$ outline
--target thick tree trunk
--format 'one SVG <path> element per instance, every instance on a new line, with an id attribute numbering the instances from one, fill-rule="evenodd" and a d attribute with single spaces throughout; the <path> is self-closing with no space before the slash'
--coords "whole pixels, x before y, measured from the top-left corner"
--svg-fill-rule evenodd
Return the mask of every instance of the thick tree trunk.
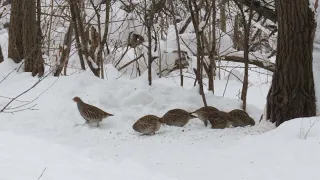
<path id="1" fill-rule="evenodd" d="M 14 60 L 14 62 L 19 63 L 24 58 L 23 56 L 23 52 L 22 33 L 22 28 L 23 16 L 22 5 L 24 0 L 16 0 L 12 2 L 11 7 L 10 21 L 9 32 L 8 54 L 8 57 Z"/>
<path id="2" fill-rule="evenodd" d="M 277 126 L 284 122 L 293 118 L 314 116 L 316 114 L 315 95 L 313 73 L 312 65 L 313 57 L 312 57 L 314 33 L 316 26 L 314 12 L 309 7 L 309 0 L 276 0 L 276 6 L 278 25 L 278 35 L 277 54 L 275 71 L 273 75 L 272 85 L 267 100 L 267 118 L 276 123 Z"/>
<path id="3" fill-rule="evenodd" d="M 23 19 L 22 26 L 23 34 L 22 38 L 23 40 L 22 46 L 23 44 L 23 50 L 25 58 L 25 66 L 24 68 L 26 72 L 32 72 L 37 58 L 37 33 L 36 12 L 36 6 L 35 0 L 24 0 L 24 3 L 22 3 Z"/>

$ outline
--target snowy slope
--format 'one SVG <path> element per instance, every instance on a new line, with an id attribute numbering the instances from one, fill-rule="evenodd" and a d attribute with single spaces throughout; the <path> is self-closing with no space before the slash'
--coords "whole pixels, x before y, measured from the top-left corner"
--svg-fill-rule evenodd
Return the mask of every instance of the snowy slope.
<path id="1" fill-rule="evenodd" d="M 58 144 L 51 143 L 35 138 L 25 136 L 17 135 L 13 133 L 5 131 L 0 131 L 0 167 L 1 171 L 0 176 L 0 180 L 19 180 L 17 179 L 32 180 L 37 179 L 41 176 L 42 180 L 62 179 L 90 180 L 88 179 L 102 180 L 106 178 L 116 180 L 130 179 L 135 180 L 148 180 L 152 179 L 156 180 L 171 179 L 163 175 L 164 174 L 154 172 L 138 163 L 128 159 L 116 162 L 111 159 L 106 161 L 94 161 L 76 149 L 64 147 Z"/>
<path id="2" fill-rule="evenodd" d="M 203 106 L 201 97 L 197 92 L 197 88 L 192 88 L 194 80 L 186 78 L 185 83 L 188 88 L 182 88 L 176 85 L 180 82 L 177 78 L 168 78 L 154 79 L 153 87 L 148 86 L 146 73 L 138 79 L 130 80 L 124 77 L 118 78 L 118 72 L 110 66 L 107 66 L 108 70 L 107 79 L 103 80 L 96 78 L 89 72 L 84 72 L 65 77 L 58 78 L 50 76 L 43 81 L 39 85 L 10 105 L 9 112 L 20 110 L 14 108 L 25 104 L 41 95 L 38 99 L 22 108 L 30 107 L 37 105 L 33 110 L 9 113 L 0 113 L 0 131 L 9 131 L 19 134 L 37 137 L 52 142 L 75 148 L 85 156 L 95 161 L 110 161 L 121 162 L 130 159 L 134 162 L 138 162 L 152 171 L 163 173 L 169 177 L 181 179 L 194 179 L 198 177 L 208 180 L 211 167 L 218 165 L 216 160 L 221 152 L 231 148 L 245 137 L 254 134 L 260 134 L 275 128 L 270 123 L 262 123 L 252 127 L 217 130 L 206 128 L 200 120 L 196 119 L 191 122 L 184 128 L 169 127 L 165 126 L 154 136 L 141 136 L 132 130 L 132 125 L 138 118 L 149 113 L 161 116 L 168 110 L 172 108 L 181 108 L 191 111 Z M 116 115 L 109 118 L 103 122 L 101 129 L 92 128 L 85 126 L 75 126 L 84 122 L 77 110 L 76 105 L 71 99 L 75 96 L 79 96 L 85 101 Z M 9 101 L 8 97 L 13 97 L 29 88 L 36 82 L 38 78 L 32 78 L 29 73 L 14 72 L 1 83 L 0 94 L 0 103 L 2 107 Z M 240 108 L 241 102 L 234 98 L 226 98 L 230 95 L 234 96 L 242 85 L 235 81 L 229 81 L 228 91 L 225 98 L 206 93 L 208 104 L 215 106 L 222 110 L 229 111 L 236 108 Z M 13 69 L 20 66 L 7 60 L 0 65 L 1 78 Z M 262 110 L 249 104 L 249 113 L 258 121 Z M 223 93 L 226 80 L 216 82 L 217 93 Z M 213 155 L 215 151 L 219 152 L 217 155 Z M 44 168 L 37 168 L 37 172 Z M 256 97 L 255 100 L 264 100 Z"/>
<path id="3" fill-rule="evenodd" d="M 186 80 L 185 84 L 190 88 L 182 88 L 176 85 L 180 82 L 175 78 L 167 78 L 155 79 L 153 86 L 149 87 L 146 82 L 146 74 L 139 78 L 132 80 L 123 77 L 118 79 L 119 73 L 108 65 L 108 79 L 103 80 L 96 78 L 89 72 L 84 72 L 65 77 L 57 78 L 50 76 L 33 89 L 11 105 L 9 111 L 20 110 L 12 108 L 22 105 L 39 96 L 37 100 L 25 107 L 36 105 L 35 110 L 28 110 L 11 113 L 0 113 L 0 162 L 5 174 L 0 173 L 0 179 L 21 179 L 17 171 L 26 179 L 35 179 L 40 175 L 43 169 L 47 167 L 42 179 L 104 179 L 108 177 L 112 179 L 162 179 L 173 178 L 186 180 L 219 178 L 229 180 L 239 179 L 254 180 L 259 179 L 266 180 L 275 179 L 288 180 L 304 178 L 315 179 L 319 165 L 319 123 L 315 124 L 305 141 L 304 134 L 309 131 L 310 119 L 293 120 L 285 123 L 275 130 L 273 125 L 265 122 L 259 124 L 258 120 L 262 110 L 249 104 L 249 112 L 255 119 L 258 125 L 251 127 L 214 130 L 205 127 L 198 119 L 194 119 L 186 127 L 182 128 L 163 126 L 155 136 L 141 136 L 132 130 L 132 124 L 140 117 L 148 113 L 160 116 L 170 109 L 178 107 L 191 111 L 202 106 L 202 101 L 195 88 L 191 88 L 193 80 Z M 101 129 L 75 125 L 84 123 L 79 114 L 75 104 L 71 99 L 75 96 L 81 96 L 84 101 L 97 106 L 116 115 L 103 122 Z M 8 97 L 14 97 L 28 88 L 36 82 L 38 78 L 32 78 L 29 73 L 14 72 L 1 83 L 0 94 L 0 103 L 2 107 L 9 101 Z M 235 92 L 226 93 L 225 98 L 207 93 L 208 104 L 226 111 L 240 107 L 241 102 L 236 99 L 227 97 Z M 7 60 L 0 65 L 0 76 L 3 77 L 19 65 Z M 236 92 L 241 84 L 231 79 L 227 90 Z M 223 92 L 224 86 L 218 86 L 225 81 L 217 81 L 216 85 L 217 92 Z M 251 102 L 264 100 L 255 94 L 251 94 Z M 252 86 L 251 90 L 258 91 L 259 87 Z M 32 136 L 43 140 L 38 140 L 25 136 Z"/>

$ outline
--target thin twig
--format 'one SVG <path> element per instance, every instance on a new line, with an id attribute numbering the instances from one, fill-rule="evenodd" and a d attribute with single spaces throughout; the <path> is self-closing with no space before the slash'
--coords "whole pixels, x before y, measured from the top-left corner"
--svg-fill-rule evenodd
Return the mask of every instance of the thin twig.
<path id="1" fill-rule="evenodd" d="M 38 178 L 38 180 L 40 180 L 47 168 L 48 167 L 45 167 L 41 174 Z"/>
<path id="2" fill-rule="evenodd" d="M 14 98 L 3 96 L 0 95 L 0 98 L 11 99 L 12 99 Z M 15 99 L 17 100 L 14 101 L 21 102 L 31 102 L 29 101 L 24 101 Z"/>
<path id="3" fill-rule="evenodd" d="M 18 98 L 23 95 L 25 94 L 35 87 L 43 80 L 50 75 L 53 71 L 53 70 L 51 71 L 44 76 L 40 78 L 39 79 L 35 84 L 26 90 L 15 97 L 8 102 L 0 111 L 0 113 L 5 111 L 6 108 L 13 102 Z"/>
<path id="4" fill-rule="evenodd" d="M 16 68 L 14 69 L 3 78 L 0 82 L 1 83 L 12 73 L 16 70 Z"/>
<path id="5" fill-rule="evenodd" d="M 34 104 L 33 106 L 26 108 L 13 111 L 6 111 L 6 110 L 1 113 L 9 113 L 14 114 L 15 112 L 19 112 L 27 110 L 40 110 L 38 109 L 34 109 L 33 107 L 37 106 L 37 104 Z"/>
<path id="6" fill-rule="evenodd" d="M 30 104 L 36 100 L 43 94 L 48 90 L 56 83 L 59 78 L 59 76 L 51 85 L 42 92 L 35 98 L 31 101 L 30 101 L 27 103 L 16 107 L 10 108 L 6 108 L 9 110 L 20 108 Z"/>

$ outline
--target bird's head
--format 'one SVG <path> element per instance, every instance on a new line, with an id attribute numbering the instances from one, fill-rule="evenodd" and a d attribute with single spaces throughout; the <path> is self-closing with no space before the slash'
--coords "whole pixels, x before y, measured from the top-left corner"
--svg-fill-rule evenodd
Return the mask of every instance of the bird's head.
<path id="1" fill-rule="evenodd" d="M 78 103 L 83 101 L 78 97 L 77 96 L 72 99 L 73 101 Z"/>
<path id="2" fill-rule="evenodd" d="M 189 119 L 190 119 L 199 118 L 191 113 L 193 112 L 189 113 Z"/>

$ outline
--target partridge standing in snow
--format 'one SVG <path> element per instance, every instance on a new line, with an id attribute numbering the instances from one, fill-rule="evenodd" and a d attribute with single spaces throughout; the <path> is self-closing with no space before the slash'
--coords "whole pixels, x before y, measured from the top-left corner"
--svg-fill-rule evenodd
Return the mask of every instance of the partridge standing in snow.
<path id="1" fill-rule="evenodd" d="M 196 110 L 197 111 L 191 112 L 197 114 L 198 118 L 203 122 L 204 122 L 204 124 L 207 128 L 208 122 L 208 112 L 215 111 L 220 111 L 216 108 L 211 106 L 206 106 L 208 107 L 203 107 Z"/>
<path id="2" fill-rule="evenodd" d="M 229 114 L 234 117 L 237 118 L 243 122 L 244 122 L 245 127 L 246 126 L 249 125 L 254 126 L 255 124 L 255 123 L 254 119 L 249 116 L 246 112 L 240 109 L 235 109 L 231 111 L 230 110 Z"/>
<path id="3" fill-rule="evenodd" d="M 74 101 L 77 103 L 77 106 L 81 116 L 86 120 L 86 123 L 84 124 L 91 123 L 96 123 L 97 125 L 97 127 L 99 127 L 99 123 L 104 119 L 110 116 L 114 116 L 115 115 L 106 112 L 96 107 L 83 102 L 79 97 L 74 97 L 73 100 Z"/>
<path id="4" fill-rule="evenodd" d="M 137 120 L 132 126 L 134 130 L 141 133 L 146 135 L 155 134 L 155 132 L 159 130 L 161 126 L 161 123 L 159 121 L 160 118 L 154 115 L 146 115 Z"/>
<path id="5" fill-rule="evenodd" d="M 175 126 L 182 127 L 186 125 L 189 121 L 190 120 L 194 118 L 198 118 L 196 116 L 192 115 L 193 114 L 182 109 L 171 109 L 173 110 L 169 110 L 160 120 L 161 123 L 171 126 Z"/>
<path id="6" fill-rule="evenodd" d="M 207 114 L 206 115 L 207 117 L 209 122 L 210 122 L 212 126 L 211 128 L 214 129 L 220 129 L 229 128 L 230 126 L 234 126 L 234 127 L 238 126 L 234 119 L 230 114 L 228 117 L 228 114 L 222 111 L 211 111 Z"/>
<path id="7" fill-rule="evenodd" d="M 223 111 L 211 111 L 208 116 L 208 119 L 211 124 L 212 124 L 212 128 L 217 128 L 221 125 L 217 125 L 218 122 L 225 123 L 225 128 L 229 128 L 231 124 L 234 127 L 241 127 L 245 126 L 245 123 L 239 119 L 232 116 L 230 114 Z M 226 122 L 221 122 L 223 120 Z M 216 126 L 218 127 L 215 127 Z"/>

